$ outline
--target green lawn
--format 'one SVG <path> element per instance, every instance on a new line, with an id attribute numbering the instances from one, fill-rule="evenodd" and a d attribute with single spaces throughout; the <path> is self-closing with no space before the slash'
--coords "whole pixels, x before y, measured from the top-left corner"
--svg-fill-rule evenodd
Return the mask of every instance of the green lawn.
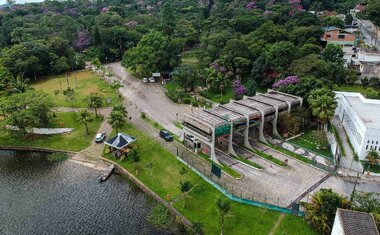
<path id="1" fill-rule="evenodd" d="M 185 53 L 182 57 L 182 63 L 188 65 L 197 65 L 199 64 L 199 60 L 196 55 L 196 52 L 192 51 Z"/>
<path id="2" fill-rule="evenodd" d="M 178 210 L 187 218 L 194 222 L 202 222 L 205 234 L 220 234 L 220 219 L 215 204 L 216 197 L 224 197 L 221 193 L 188 168 L 181 163 L 170 153 L 166 150 L 156 141 L 131 125 L 127 124 L 121 131 L 132 135 L 137 138 L 135 145 L 137 147 L 140 157 L 140 163 L 133 163 L 128 159 L 116 161 L 137 177 L 146 185 L 167 201 L 167 193 L 173 199 L 181 194 L 179 187 L 181 181 L 190 181 L 194 186 L 190 192 L 186 204 L 186 208 L 183 207 L 184 199 L 180 198 L 175 202 L 174 206 Z M 231 215 L 226 218 L 226 227 L 225 234 L 268 234 L 279 216 L 279 212 L 269 210 L 240 203 L 232 202 Z M 302 218 L 294 217 L 295 224 L 301 226 L 303 232 L 308 230 L 308 225 L 304 223 Z M 180 175 L 181 168 L 187 168 L 187 173 Z M 111 155 L 106 154 L 106 157 L 115 160 Z M 295 232 L 294 234 L 304 234 Z M 138 174 L 135 170 L 138 169 Z M 151 167 L 146 166 L 151 165 Z"/>
<path id="3" fill-rule="evenodd" d="M 109 98 L 113 101 L 118 101 L 119 99 L 116 93 L 103 79 L 92 72 L 84 70 L 76 71 L 77 82 L 75 82 L 74 73 L 69 73 L 69 85 L 66 79 L 66 74 L 43 77 L 36 81 L 31 83 L 32 87 L 38 90 L 42 90 L 47 93 L 50 94 L 53 100 L 56 107 L 71 107 L 71 103 L 67 101 L 65 96 L 61 92 L 57 95 L 54 94 L 54 91 L 59 90 L 63 90 L 67 89 L 68 85 L 75 90 L 75 98 L 73 102 L 73 106 L 78 108 L 82 108 L 87 107 L 86 101 L 84 103 L 84 98 L 88 95 L 93 92 L 98 92 L 103 95 L 106 99 Z"/>
<path id="4" fill-rule="evenodd" d="M 317 235 L 318 233 L 306 224 L 306 222 L 294 216 L 290 215 L 285 215 L 285 217 L 282 221 L 277 229 L 274 234 L 277 235 L 289 235 L 298 234 L 313 235 Z"/>
<path id="5" fill-rule="evenodd" d="M 364 87 L 360 85 L 353 85 L 351 86 L 336 86 L 335 85 L 334 90 L 338 91 L 351 92 L 355 92 L 360 93 L 364 96 L 366 97 L 367 95 L 366 88 L 362 88 Z"/>
<path id="6" fill-rule="evenodd" d="M 73 132 L 64 134 L 46 135 L 37 135 L 29 134 L 25 136 L 16 131 L 5 130 L 1 130 L 0 135 L 0 145 L 9 146 L 20 146 L 39 147 L 50 148 L 73 151 L 79 151 L 84 149 L 89 146 L 96 133 L 102 122 L 101 118 L 96 118 L 93 122 L 89 123 L 89 130 L 90 134 L 88 135 L 85 134 L 85 129 L 84 125 L 77 122 L 76 117 L 77 114 L 70 112 L 65 113 L 56 113 L 57 117 L 53 118 L 47 127 L 54 128 L 58 128 L 60 122 L 64 123 L 63 127 L 68 128 L 74 128 Z"/>
<path id="7" fill-rule="evenodd" d="M 256 149 L 252 149 L 244 148 L 246 149 L 251 152 L 252 152 L 257 155 L 272 162 L 277 165 L 285 167 L 287 165 L 282 161 L 274 157 L 273 156 L 266 153 L 260 151 Z"/>
<path id="8" fill-rule="evenodd" d="M 308 131 L 299 137 L 290 140 L 288 141 L 297 145 L 306 149 L 306 150 L 310 150 L 320 155 L 330 158 L 334 157 L 333 156 L 330 150 L 330 148 L 324 149 L 318 149 L 317 146 L 315 138 L 312 133 L 312 131 Z"/>
<path id="9" fill-rule="evenodd" d="M 214 102 L 219 103 L 229 103 L 230 99 L 234 99 L 234 95 L 232 86 L 228 85 L 223 92 L 222 96 L 221 97 L 221 92 L 218 90 L 211 89 L 206 91 L 202 93 L 202 96 Z"/>

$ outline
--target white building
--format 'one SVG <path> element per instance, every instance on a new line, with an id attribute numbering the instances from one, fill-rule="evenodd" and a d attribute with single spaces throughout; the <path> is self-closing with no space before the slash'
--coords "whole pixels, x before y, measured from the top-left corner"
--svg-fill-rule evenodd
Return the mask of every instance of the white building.
<path id="1" fill-rule="evenodd" d="M 370 99 L 364 98 L 360 93 L 342 92 L 335 92 L 338 105 L 335 113 L 339 118 L 343 125 L 352 145 L 360 160 L 364 160 L 368 151 L 372 148 L 380 153 L 380 100 Z"/>
<path id="2" fill-rule="evenodd" d="M 373 215 L 368 213 L 362 212 L 353 211 L 344 209 L 337 209 L 337 210 L 332 230 L 331 235 L 379 235 Z"/>

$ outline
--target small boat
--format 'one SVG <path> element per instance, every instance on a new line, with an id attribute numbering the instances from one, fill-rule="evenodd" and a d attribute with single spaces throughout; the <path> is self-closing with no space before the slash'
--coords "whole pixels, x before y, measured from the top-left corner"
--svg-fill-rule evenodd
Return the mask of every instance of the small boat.
<path id="1" fill-rule="evenodd" d="M 115 167 L 115 165 L 113 164 L 111 165 L 110 165 L 106 172 L 99 177 L 99 181 L 102 182 L 106 181 L 109 178 Z"/>

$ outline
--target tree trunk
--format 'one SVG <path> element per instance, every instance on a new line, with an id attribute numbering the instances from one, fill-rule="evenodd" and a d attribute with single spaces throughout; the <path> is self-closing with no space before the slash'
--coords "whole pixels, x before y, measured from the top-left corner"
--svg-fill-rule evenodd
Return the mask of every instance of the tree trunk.
<path id="1" fill-rule="evenodd" d="M 87 123 L 84 123 L 86 131 L 86 134 L 89 135 L 89 132 Z"/>
<path id="2" fill-rule="evenodd" d="M 93 108 L 95 109 L 95 116 L 98 117 L 97 112 L 97 107 Z"/>
<path id="3" fill-rule="evenodd" d="M 73 71 L 75 80 L 75 85 L 77 88 L 77 77 L 75 71 Z"/>
<path id="4" fill-rule="evenodd" d="M 68 76 L 68 72 L 66 72 L 66 76 L 67 86 L 70 87 Z"/>

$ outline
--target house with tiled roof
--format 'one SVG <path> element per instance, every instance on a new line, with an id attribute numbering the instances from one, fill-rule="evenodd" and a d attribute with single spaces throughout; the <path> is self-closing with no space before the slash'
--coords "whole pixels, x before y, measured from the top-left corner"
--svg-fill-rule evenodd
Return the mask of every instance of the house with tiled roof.
<path id="1" fill-rule="evenodd" d="M 379 234 L 373 215 L 368 213 L 362 212 L 353 211 L 344 209 L 339 209 L 337 210 L 331 235 L 379 235 Z"/>

